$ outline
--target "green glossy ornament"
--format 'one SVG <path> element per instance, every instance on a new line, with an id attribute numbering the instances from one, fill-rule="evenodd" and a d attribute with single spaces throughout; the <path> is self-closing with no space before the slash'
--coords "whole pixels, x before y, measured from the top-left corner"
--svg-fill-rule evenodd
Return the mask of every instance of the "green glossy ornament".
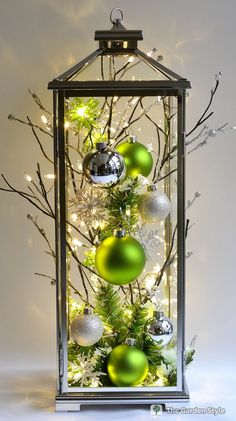
<path id="1" fill-rule="evenodd" d="M 144 249 L 138 241 L 132 237 L 127 235 L 127 237 L 125 230 L 115 230 L 115 234 L 105 239 L 97 248 L 95 258 L 95 263 L 98 273 L 103 279 L 112 284 L 119 285 L 127 284 L 135 280 L 140 275 L 144 268 L 146 260 Z"/>
<path id="2" fill-rule="evenodd" d="M 148 373 L 149 366 L 147 357 L 146 357 L 145 353 L 132 344 L 136 341 L 133 339 L 127 339 L 125 344 L 120 345 L 114 348 L 110 354 L 108 358 L 107 368 L 109 377 L 111 381 L 114 385 L 123 387 L 136 386 L 144 381 Z"/>
<path id="3" fill-rule="evenodd" d="M 130 140 L 126 142 L 119 145 L 116 149 L 119 154 L 123 156 L 125 162 L 126 170 L 126 176 L 137 176 L 141 174 L 146 177 L 150 174 L 153 166 L 153 160 L 152 155 L 144 145 L 136 141 L 136 136 L 130 136 Z"/>

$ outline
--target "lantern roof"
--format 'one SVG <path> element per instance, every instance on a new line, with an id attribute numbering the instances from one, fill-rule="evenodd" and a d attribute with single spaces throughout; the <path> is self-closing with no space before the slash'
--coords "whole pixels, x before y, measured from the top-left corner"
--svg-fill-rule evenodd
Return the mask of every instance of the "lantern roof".
<path id="1" fill-rule="evenodd" d="M 92 96 L 121 95 L 151 95 L 157 93 L 160 89 L 165 94 L 176 94 L 170 90 L 177 91 L 190 88 L 190 82 L 166 67 L 160 62 L 159 58 L 156 60 L 151 56 L 155 49 L 150 53 L 146 54 L 138 48 L 138 42 L 144 38 L 141 30 L 128 30 L 121 24 L 121 18 L 112 19 L 112 15 L 115 11 L 119 11 L 123 17 L 122 11 L 116 8 L 111 13 L 110 17 L 113 24 L 112 28 L 108 30 L 95 30 L 95 40 L 99 42 L 99 48 L 91 54 L 63 73 L 48 83 L 48 89 L 67 91 L 68 96 L 74 95 L 72 91 L 77 91 L 76 95 L 85 96 L 94 95 Z"/>

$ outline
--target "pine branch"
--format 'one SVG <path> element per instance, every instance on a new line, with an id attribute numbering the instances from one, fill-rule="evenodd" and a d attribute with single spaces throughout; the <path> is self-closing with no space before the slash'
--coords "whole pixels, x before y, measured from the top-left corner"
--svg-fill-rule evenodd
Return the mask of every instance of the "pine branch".
<path id="1" fill-rule="evenodd" d="M 130 311 L 131 309 L 132 314 L 130 322 L 128 326 L 128 336 L 136 339 L 137 346 L 141 348 L 142 349 L 143 347 L 145 330 L 147 321 L 148 319 L 148 315 L 147 308 L 141 305 L 140 300 L 137 300 L 134 305 L 130 306 Z"/>
<path id="2" fill-rule="evenodd" d="M 112 331 L 115 335 L 116 343 L 123 343 L 127 336 L 127 332 L 126 319 L 125 315 L 119 294 L 117 290 L 114 286 L 108 283 L 101 283 L 95 296 L 96 300 L 96 313 L 100 316 L 103 321 Z"/>

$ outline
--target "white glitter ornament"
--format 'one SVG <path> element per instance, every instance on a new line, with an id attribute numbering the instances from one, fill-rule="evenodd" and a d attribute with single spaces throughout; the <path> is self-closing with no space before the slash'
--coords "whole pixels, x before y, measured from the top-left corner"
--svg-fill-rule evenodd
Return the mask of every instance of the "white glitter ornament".
<path id="1" fill-rule="evenodd" d="M 101 319 L 95 313 L 94 315 L 91 308 L 85 308 L 83 313 L 75 317 L 72 322 L 70 327 L 70 331 L 72 339 L 82 346 L 90 346 L 96 343 L 102 337 L 104 328 Z"/>
<path id="2" fill-rule="evenodd" d="M 170 202 L 166 194 L 157 190 L 157 186 L 154 184 L 148 187 L 148 191 L 141 196 L 138 204 L 138 208 L 141 216 L 146 222 L 159 222 L 167 218 L 170 212 L 171 206 Z"/>

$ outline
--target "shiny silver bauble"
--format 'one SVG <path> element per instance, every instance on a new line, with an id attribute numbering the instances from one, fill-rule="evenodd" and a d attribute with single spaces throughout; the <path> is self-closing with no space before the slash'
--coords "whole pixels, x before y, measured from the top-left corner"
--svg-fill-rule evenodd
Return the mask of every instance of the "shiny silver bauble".
<path id="1" fill-rule="evenodd" d="M 154 311 L 153 319 L 151 321 L 147 326 L 146 330 L 148 334 L 156 344 L 162 347 L 166 346 L 171 340 L 173 336 L 173 325 L 171 321 L 171 320 L 164 316 L 163 312 L 159 311 Z"/>
<path id="2" fill-rule="evenodd" d="M 123 157 L 119 153 L 108 147 L 106 143 L 101 142 L 96 144 L 96 150 L 88 153 L 85 157 L 83 161 L 83 171 L 88 181 L 93 184 L 102 187 L 108 187 L 115 186 L 125 175 L 125 163 Z"/>
<path id="3" fill-rule="evenodd" d="M 104 331 L 103 325 L 101 319 L 97 315 L 93 313 L 91 308 L 85 308 L 83 313 L 79 315 L 74 318 L 71 324 L 70 329 L 71 338 L 81 346 L 90 346 L 94 344 L 99 341 L 103 334 L 103 329 Z"/>
<path id="4" fill-rule="evenodd" d="M 139 212 L 143 219 L 147 222 L 159 222 L 167 218 L 170 212 L 171 206 L 170 202 L 166 194 L 157 190 L 157 186 L 155 184 L 148 187 L 148 191 L 141 196 L 138 205 Z"/>

